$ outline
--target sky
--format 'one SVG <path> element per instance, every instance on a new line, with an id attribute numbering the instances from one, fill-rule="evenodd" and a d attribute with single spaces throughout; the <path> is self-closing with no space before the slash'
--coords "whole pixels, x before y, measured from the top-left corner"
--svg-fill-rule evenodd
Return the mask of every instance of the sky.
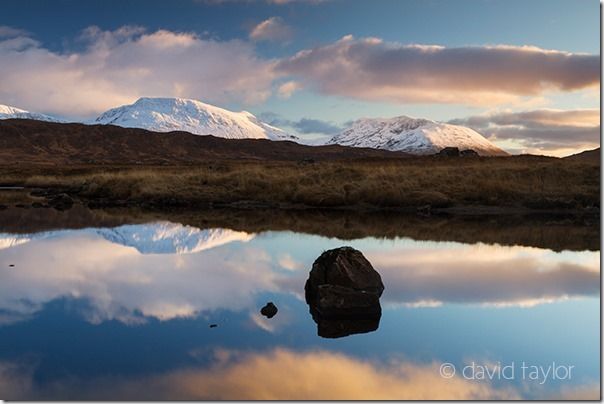
<path id="1" fill-rule="evenodd" d="M 247 110 L 267 121 L 308 139 L 329 137 L 357 118 L 409 116 L 468 125 L 511 153 L 527 152 L 554 155 L 565 155 L 599 146 L 600 38 L 600 6 L 597 0 L 456 0 L 175 0 L 77 1 L 3 0 L 0 18 L 0 103 L 74 120 L 92 119 L 109 108 L 134 102 L 139 96 L 192 98 L 233 110 Z"/>

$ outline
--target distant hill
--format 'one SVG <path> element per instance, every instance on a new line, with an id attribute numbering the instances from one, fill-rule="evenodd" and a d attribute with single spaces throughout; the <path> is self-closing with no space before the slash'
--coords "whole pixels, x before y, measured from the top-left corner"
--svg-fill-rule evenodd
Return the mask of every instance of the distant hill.
<path id="1" fill-rule="evenodd" d="M 32 112 L 18 108 L 12 106 L 0 104 L 0 120 L 9 119 L 29 119 L 42 121 L 57 122 L 64 122 L 57 118 L 42 114 L 38 113 Z"/>
<path id="2" fill-rule="evenodd" d="M 443 123 L 425 119 L 417 119 L 403 116 L 385 119 L 375 118 L 358 119 L 347 129 L 331 138 L 326 144 L 338 144 L 357 147 L 365 147 L 404 152 L 417 155 L 428 155 L 437 153 L 445 147 L 456 147 L 462 150 L 471 149 L 484 156 L 504 156 L 509 154 L 495 145 L 479 133 L 467 127 Z"/>
<path id="3" fill-rule="evenodd" d="M 87 125 L 76 123 L 58 123 L 24 119 L 0 120 L 0 162 L 5 164 L 36 163 L 68 164 L 73 163 L 120 164 L 192 164 L 207 160 L 240 159 L 287 161 L 350 159 L 377 158 L 399 158 L 409 156 L 403 152 L 347 147 L 338 145 L 318 146 L 308 146 L 289 141 L 273 141 L 265 139 L 228 139 L 211 136 L 202 136 L 184 132 L 157 133 L 142 129 L 126 128 L 110 125 Z"/>
<path id="4" fill-rule="evenodd" d="M 598 149 L 589 150 L 585 151 L 565 157 L 565 159 L 574 160 L 598 161 L 600 161 L 601 157 L 600 156 L 600 148 L 596 148 Z"/>
<path id="5" fill-rule="evenodd" d="M 260 120 L 248 111 L 234 112 L 192 99 L 174 98 L 152 98 L 146 97 L 138 99 L 135 103 L 111 109 L 97 118 L 93 123 L 98 124 L 109 124 L 131 128 L 139 128 L 159 132 L 185 131 L 196 135 L 210 135 L 232 139 L 246 139 L 297 140 L 298 138 Z"/>

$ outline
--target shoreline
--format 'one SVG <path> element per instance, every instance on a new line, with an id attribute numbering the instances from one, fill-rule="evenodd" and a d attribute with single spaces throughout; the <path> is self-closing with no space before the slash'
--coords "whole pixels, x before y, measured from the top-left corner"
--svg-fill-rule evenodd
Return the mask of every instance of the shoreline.
<path id="1" fill-rule="evenodd" d="M 79 205 L 91 209 L 110 209 L 121 208 L 140 209 L 152 212 L 162 213 L 173 209 L 208 210 L 225 210 L 232 209 L 249 211 L 260 210 L 273 210 L 298 212 L 313 211 L 353 212 L 362 213 L 390 213 L 422 216 L 439 215 L 466 216 L 473 217 L 503 215 L 515 216 L 522 215 L 529 215 L 590 217 L 599 218 L 601 210 L 597 207 L 567 208 L 534 208 L 523 206 L 466 204 L 455 204 L 451 206 L 442 207 L 425 204 L 396 207 L 388 206 L 379 206 L 366 204 L 323 206 L 287 203 L 272 203 L 263 201 L 245 200 L 231 202 L 187 200 L 176 197 L 165 199 L 141 201 L 105 198 L 99 199 L 83 197 L 73 190 L 61 188 L 31 188 L 20 186 L 0 186 L 0 210 L 12 207 L 24 209 L 47 209 L 68 210 L 74 205 Z M 23 193 L 16 203 L 9 204 L 1 203 L 2 194 L 7 191 Z M 66 196 L 72 200 L 65 205 L 59 206 L 52 202 L 53 198 Z"/>

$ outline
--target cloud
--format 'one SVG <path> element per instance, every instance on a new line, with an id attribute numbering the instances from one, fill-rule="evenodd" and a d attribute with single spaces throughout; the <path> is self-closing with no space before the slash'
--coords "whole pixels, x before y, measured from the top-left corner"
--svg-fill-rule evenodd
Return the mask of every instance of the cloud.
<path id="1" fill-rule="evenodd" d="M 461 400 L 520 399 L 518 392 L 511 388 L 496 388 L 487 382 L 466 380 L 459 376 L 447 379 L 440 376 L 438 363 L 421 364 L 394 359 L 387 363 L 375 363 L 328 351 L 298 352 L 283 348 L 277 348 L 267 352 L 249 353 L 226 351 L 215 351 L 214 363 L 206 368 L 188 368 L 147 376 L 128 376 L 100 378 L 84 380 L 62 379 L 55 380 L 50 386 L 35 386 L 30 372 L 0 374 L 0 387 L 3 383 L 9 386 L 2 398 L 11 399 L 60 399 L 66 397 L 100 400 L 386 400 L 411 400 L 438 399 Z M 0 363 L 0 371 L 11 366 Z"/>
<path id="2" fill-rule="evenodd" d="M 114 31 L 103 31 L 95 27 L 88 27 L 79 38 L 85 49 L 79 52 L 63 53 L 51 51 L 30 37 L 21 35 L 0 40 L 0 98 L 3 102 L 35 111 L 78 117 L 92 116 L 112 107 L 132 102 L 142 96 L 172 96 L 196 98 L 213 103 L 240 101 L 247 103 L 261 102 L 271 94 L 271 87 L 275 76 L 271 62 L 258 58 L 251 44 L 236 40 L 222 42 L 200 38 L 197 34 L 162 30 L 148 33 L 140 27 L 123 27 Z"/>
<path id="3" fill-rule="evenodd" d="M 437 46 L 387 43 L 377 38 L 354 39 L 351 35 L 324 46 L 301 51 L 293 56 L 280 59 L 265 59 L 257 54 L 253 41 L 241 40 L 220 41 L 203 37 L 191 32 L 158 31 L 148 32 L 143 27 L 125 26 L 109 32 L 90 26 L 78 38 L 79 50 L 66 52 L 50 50 L 25 31 L 0 25 L 0 102 L 34 111 L 72 118 L 89 118 L 116 106 L 131 103 L 141 96 L 173 96 L 199 99 L 211 103 L 241 102 L 251 104 L 264 102 L 275 91 L 280 97 L 287 98 L 303 87 L 329 94 L 368 100 L 399 102 L 429 102 L 484 105 L 515 100 L 524 96 L 539 97 L 549 90 L 568 91 L 597 87 L 599 83 L 599 58 L 595 55 L 578 54 L 528 47 L 494 46 L 448 48 Z M 252 29 L 249 37 L 255 41 L 291 39 L 291 30 L 280 17 L 270 17 Z M 305 127 L 313 122 L 303 122 L 300 131 L 311 131 Z M 334 128 L 323 127 L 320 131 L 334 133 Z"/>
<path id="4" fill-rule="evenodd" d="M 249 35 L 251 40 L 258 41 L 288 41 L 292 36 L 292 31 L 290 27 L 285 24 L 282 18 L 278 17 L 270 17 L 257 25 L 252 29 Z"/>
<path id="5" fill-rule="evenodd" d="M 301 84 L 295 81 L 289 81 L 279 86 L 278 91 L 278 95 L 282 98 L 289 98 L 295 92 L 302 88 Z"/>
<path id="6" fill-rule="evenodd" d="M 20 36 L 26 36 L 30 35 L 28 31 L 8 26 L 2 25 L 0 25 L 0 38 L 12 37 L 10 38 L 12 38 Z"/>
<path id="7" fill-rule="evenodd" d="M 485 46 L 451 48 L 427 45 L 405 45 L 398 43 L 387 43 L 378 38 L 368 38 L 356 39 L 349 35 L 331 44 L 301 51 L 292 57 L 281 60 L 276 67 L 278 72 L 301 79 L 303 84 L 323 93 L 374 101 L 449 103 L 482 105 L 509 102 L 521 96 L 535 96 L 550 90 L 571 91 L 599 85 L 599 55 L 577 54 L 526 46 Z"/>
<path id="8" fill-rule="evenodd" d="M 299 120 L 292 120 L 286 119 L 276 114 L 268 112 L 260 114 L 260 118 L 268 122 L 269 124 L 280 127 L 287 127 L 294 128 L 298 133 L 307 134 L 315 133 L 329 135 L 337 133 L 343 130 L 343 128 L 330 122 L 311 118 L 303 118 Z"/>
<path id="9" fill-rule="evenodd" d="M 514 152 L 557 155 L 562 156 L 573 152 L 600 147 L 600 109 L 555 110 L 557 109 L 541 109 L 536 110 L 517 112 L 498 112 L 452 120 L 450 123 L 468 126 L 480 132 L 486 136 L 499 141 L 509 141 L 507 148 L 516 149 Z"/>

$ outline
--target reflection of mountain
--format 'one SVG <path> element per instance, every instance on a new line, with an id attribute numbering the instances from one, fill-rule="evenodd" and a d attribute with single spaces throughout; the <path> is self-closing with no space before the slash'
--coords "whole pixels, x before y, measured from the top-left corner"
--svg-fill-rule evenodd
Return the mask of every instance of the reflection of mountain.
<path id="1" fill-rule="evenodd" d="M 20 235 L 8 234 L 0 234 L 0 249 L 14 246 L 35 240 L 58 238 L 64 236 L 76 234 L 81 235 L 98 235 L 113 243 L 134 248 L 143 254 L 173 254 L 192 253 L 205 250 L 235 241 L 250 241 L 255 235 L 226 229 L 210 229 L 202 230 L 198 228 L 169 222 L 158 222 L 149 224 L 125 225 L 112 228 L 91 228 L 79 230 L 62 230 Z"/>

